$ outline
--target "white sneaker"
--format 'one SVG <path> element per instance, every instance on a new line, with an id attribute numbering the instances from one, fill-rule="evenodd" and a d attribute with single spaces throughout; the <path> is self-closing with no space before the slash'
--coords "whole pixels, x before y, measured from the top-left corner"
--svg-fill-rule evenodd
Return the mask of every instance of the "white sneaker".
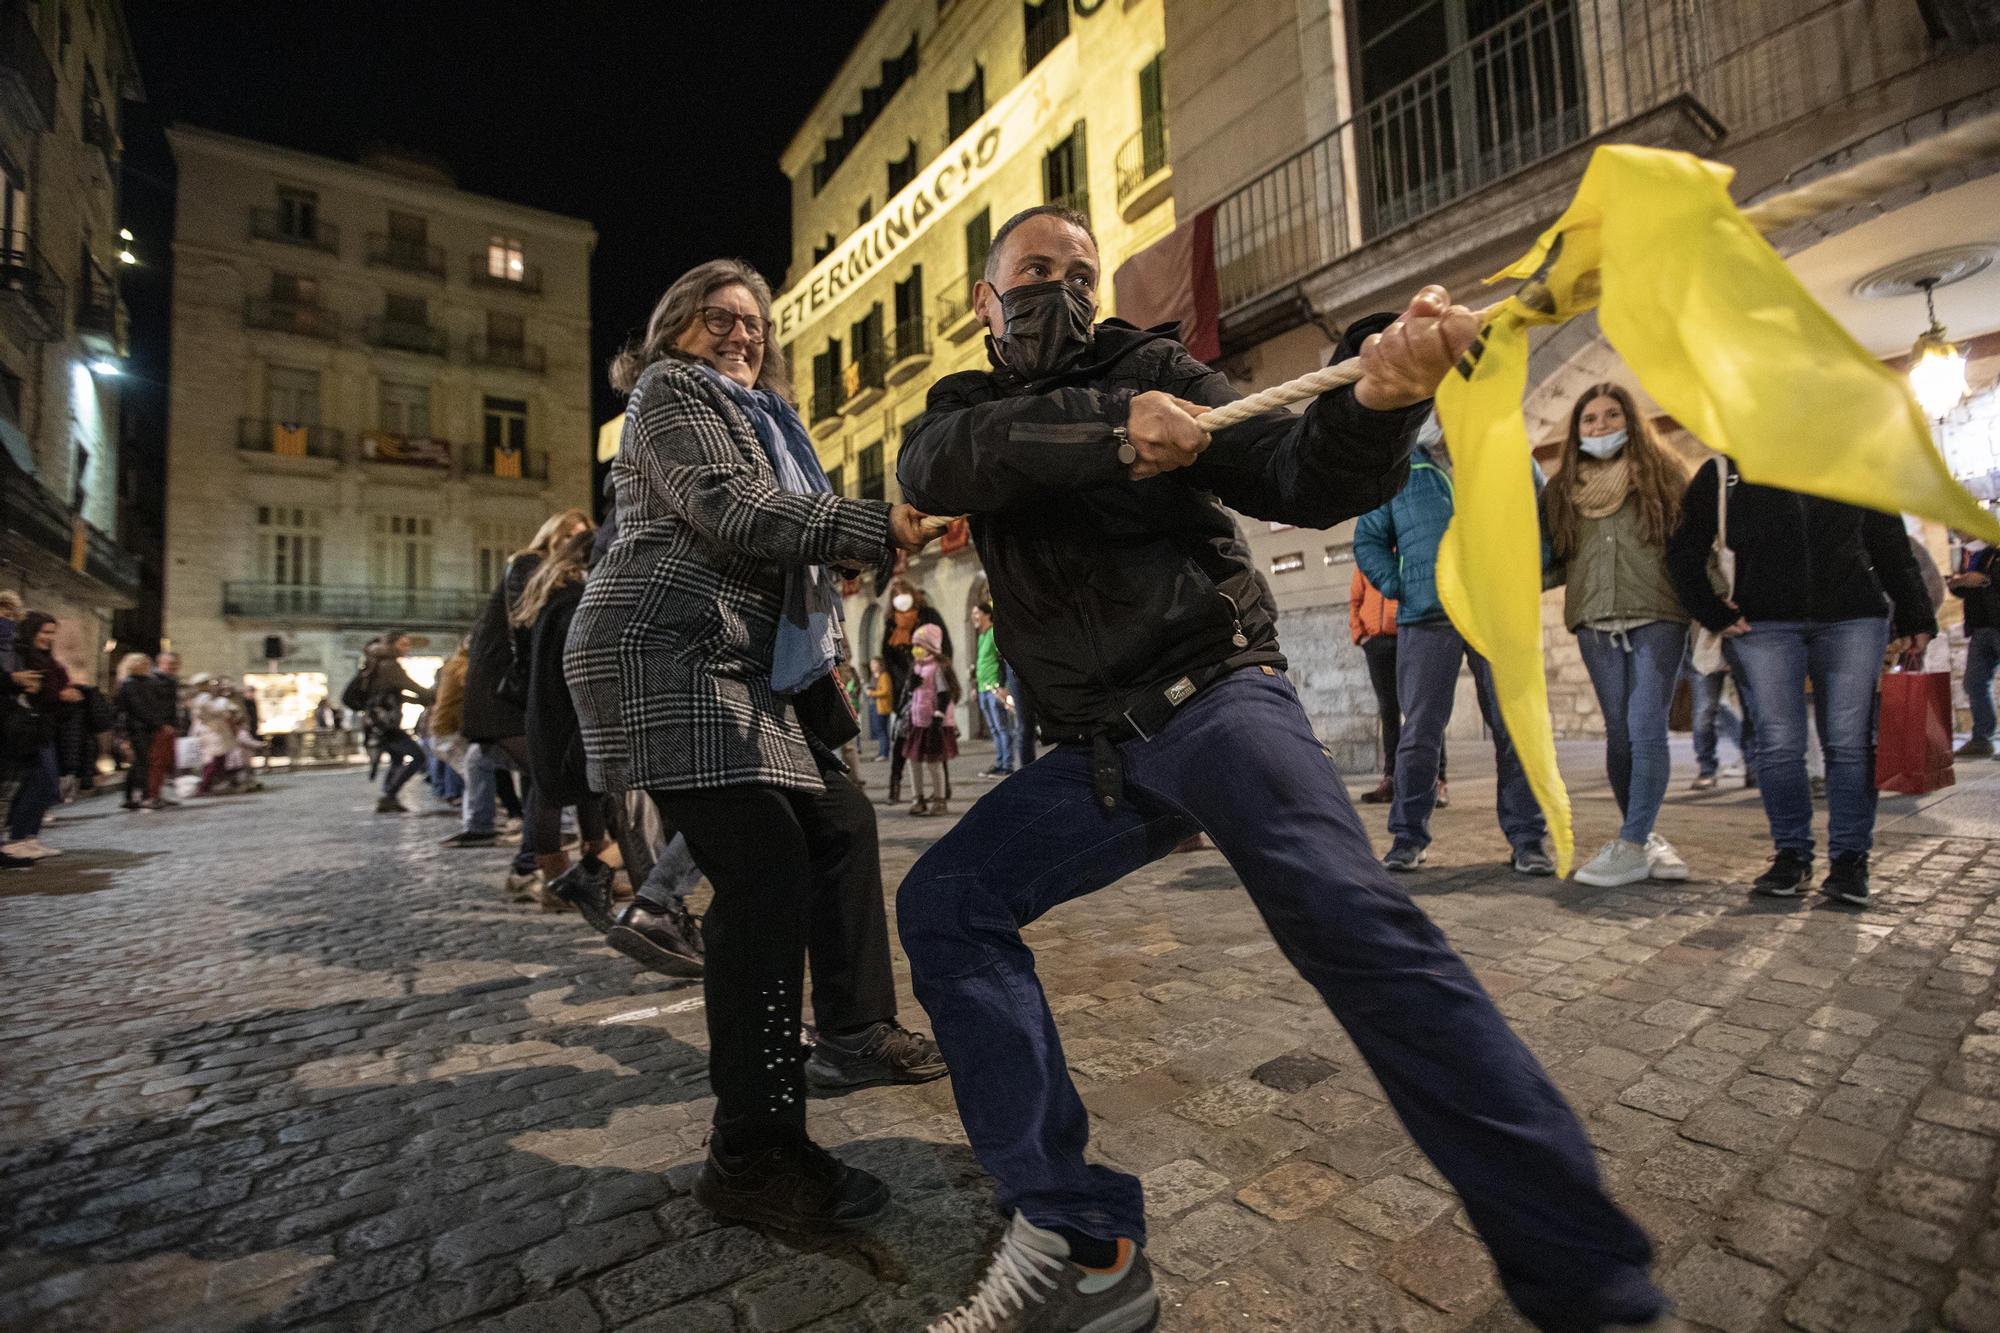
<path id="1" fill-rule="evenodd" d="M 0 845 L 0 852 L 19 859 L 36 860 L 42 859 L 48 853 L 38 849 L 38 844 L 31 840 L 25 839 Z"/>
<path id="2" fill-rule="evenodd" d="M 32 849 L 30 854 L 38 858 L 52 857 L 61 854 L 61 849 L 53 848 L 42 843 L 38 837 L 26 840 L 27 845 Z"/>
<path id="3" fill-rule="evenodd" d="M 1645 848 L 1650 868 L 1650 878 L 1661 881 L 1686 881 L 1690 876 L 1689 866 L 1670 843 L 1656 832 L 1649 835 Z"/>
<path id="4" fill-rule="evenodd" d="M 1158 1326 L 1159 1299 L 1144 1252 L 1127 1240 L 1118 1242 L 1119 1264 L 1107 1270 L 1087 1269 L 1069 1260 L 1069 1243 L 1057 1233 L 1041 1230 L 1016 1213 L 979 1285 L 966 1304 L 928 1324 L 926 1333 L 1140 1333 Z"/>
<path id="5" fill-rule="evenodd" d="M 1574 872 L 1573 879 L 1580 883 L 1596 887 L 1619 887 L 1646 880 L 1651 872 L 1647 847 L 1619 839 L 1607 844 L 1586 864 Z"/>

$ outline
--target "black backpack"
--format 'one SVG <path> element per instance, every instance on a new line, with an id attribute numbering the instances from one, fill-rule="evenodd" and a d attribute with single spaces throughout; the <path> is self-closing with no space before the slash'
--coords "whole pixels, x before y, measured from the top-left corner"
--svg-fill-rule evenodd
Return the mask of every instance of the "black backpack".
<path id="1" fill-rule="evenodd" d="M 363 667 L 354 674 L 343 688 L 339 697 L 342 706 L 352 712 L 359 713 L 367 708 L 369 701 L 369 668 Z"/>

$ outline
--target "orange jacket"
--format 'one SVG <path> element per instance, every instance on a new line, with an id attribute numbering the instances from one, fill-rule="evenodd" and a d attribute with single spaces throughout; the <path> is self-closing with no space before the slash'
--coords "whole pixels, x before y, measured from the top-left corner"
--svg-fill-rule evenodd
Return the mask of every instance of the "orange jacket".
<path id="1" fill-rule="evenodd" d="M 1368 580 L 1357 567 L 1351 579 L 1349 603 L 1349 623 L 1353 642 L 1358 645 L 1370 638 L 1396 635 L 1397 601 L 1385 598 Z"/>

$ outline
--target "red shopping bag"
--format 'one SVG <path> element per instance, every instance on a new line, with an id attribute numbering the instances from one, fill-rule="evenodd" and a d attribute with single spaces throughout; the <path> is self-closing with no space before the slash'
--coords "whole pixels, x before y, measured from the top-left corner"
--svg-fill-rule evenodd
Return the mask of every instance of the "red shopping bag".
<path id="1" fill-rule="evenodd" d="M 1878 790 L 1918 796 L 1954 785 L 1952 738 L 1951 678 L 1949 672 L 1916 672 L 1890 671 L 1881 678 L 1876 774 Z"/>

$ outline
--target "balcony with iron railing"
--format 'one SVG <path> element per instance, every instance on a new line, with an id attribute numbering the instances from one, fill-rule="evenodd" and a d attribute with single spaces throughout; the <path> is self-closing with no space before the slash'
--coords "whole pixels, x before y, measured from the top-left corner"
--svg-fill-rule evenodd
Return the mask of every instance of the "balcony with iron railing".
<path id="1" fill-rule="evenodd" d="M 120 154 L 120 148 L 116 132 L 107 109 L 100 99 L 85 100 L 82 108 L 81 131 L 83 140 L 101 151 L 108 166 L 115 166 Z"/>
<path id="2" fill-rule="evenodd" d="M 12 452 L 0 447 L 0 531 L 17 543 L 10 557 L 18 563 L 26 556 L 25 567 L 61 580 L 84 575 L 99 585 L 85 595 L 102 604 L 128 607 L 135 604 L 140 580 L 138 559 L 122 550 L 115 539 L 78 515 L 40 477 L 18 467 Z"/>
<path id="3" fill-rule="evenodd" d="M 440 245 L 429 244 L 417 239 L 380 232 L 370 232 L 368 236 L 367 262 L 371 265 L 431 277 L 441 281 L 445 278 L 445 249 Z"/>
<path id="4" fill-rule="evenodd" d="M 386 316 L 369 316 L 364 321 L 364 338 L 372 347 L 441 358 L 447 354 L 447 336 L 444 330 L 425 323 Z"/>
<path id="5" fill-rule="evenodd" d="M 470 281 L 473 285 L 530 296 L 539 296 L 542 292 L 542 269 L 535 264 L 522 264 L 519 277 L 492 272 L 492 261 L 488 255 L 474 254 L 469 257 L 468 272 Z"/>
<path id="6" fill-rule="evenodd" d="M 233 581 L 223 583 L 220 612 L 228 619 L 349 624 L 374 629 L 428 627 L 469 627 L 483 611 L 491 590 L 410 588 Z"/>
<path id="7" fill-rule="evenodd" d="M 873 405 L 885 391 L 889 354 L 884 347 L 870 347 L 859 351 L 843 372 L 847 412 L 862 411 Z"/>
<path id="8" fill-rule="evenodd" d="M 278 298 L 253 296 L 245 300 L 245 322 L 247 327 L 280 332 L 331 342 L 338 340 L 340 328 L 338 316 L 330 310 L 318 304 L 282 300 Z"/>
<path id="9" fill-rule="evenodd" d="M 475 338 L 469 344 L 470 359 L 475 364 L 488 367 L 515 370 L 538 375 L 546 372 L 546 348 L 540 344 L 516 341 Z"/>
<path id="10" fill-rule="evenodd" d="M 1231 193 L 1216 207 L 1215 245 L 1220 305 L 1225 316 L 1274 296 L 1352 253 L 1481 191 L 1548 163 L 1617 127 L 1684 100 L 1702 135 L 1713 135 L 1714 123 L 1695 101 L 1701 39 L 1692 10 L 1631 0 L 1539 0 L 1361 106 L 1347 122 Z"/>
<path id="11" fill-rule="evenodd" d="M 78 335 L 88 351 L 97 356 L 123 357 L 129 348 L 129 315 L 115 283 L 93 263 L 86 263 L 76 311 L 76 324 Z"/>
<path id="12" fill-rule="evenodd" d="M 523 450 L 504 450 L 487 446 L 479 456 L 477 476 L 503 482 L 547 483 L 549 475 L 549 459 L 546 452 Z"/>
<path id="13" fill-rule="evenodd" d="M 938 334 L 954 342 L 962 342 L 979 328 L 974 309 L 972 294 L 975 275 L 962 275 L 947 284 L 936 299 Z"/>
<path id="14" fill-rule="evenodd" d="M 0 0 L 0 109 L 9 110 L 11 119 L 24 126 L 44 131 L 54 127 L 57 77 L 28 12 L 30 7 L 24 0 Z"/>
<path id="15" fill-rule="evenodd" d="M 0 315 L 24 340 L 53 341 L 63 336 L 66 286 L 57 275 L 51 263 L 25 232 L 0 232 Z"/>
<path id="16" fill-rule="evenodd" d="M 277 208 L 253 207 L 250 211 L 250 237 L 254 239 L 316 249 L 335 255 L 339 249 L 339 231 L 337 226 L 317 219 L 303 221 L 295 217 L 289 218 Z"/>
<path id="17" fill-rule="evenodd" d="M 892 340 L 893 351 L 888 368 L 887 379 L 889 383 L 901 383 L 921 371 L 931 361 L 931 341 L 928 321 L 919 315 L 899 322 L 894 329 Z"/>
<path id="18" fill-rule="evenodd" d="M 810 401 L 810 422 L 815 427 L 828 422 L 838 422 L 845 410 L 847 396 L 844 384 L 836 380 L 832 382 L 822 382 L 816 385 Z"/>
<path id="19" fill-rule="evenodd" d="M 1028 12 L 1024 40 L 1024 71 L 1031 71 L 1069 35 L 1070 25 L 1067 0 L 1042 0 L 1040 6 Z"/>
<path id="20" fill-rule="evenodd" d="M 275 419 L 244 417 L 239 419 L 237 447 L 241 452 L 278 458 L 336 460 L 341 457 L 343 436 L 339 430 L 315 423 L 289 422 Z"/>
<path id="21" fill-rule="evenodd" d="M 1147 117 L 1141 126 L 1119 149 L 1115 161 L 1117 197 L 1122 217 L 1129 222 L 1142 216 L 1170 196 L 1172 179 L 1169 164 L 1167 127 L 1163 117 Z"/>

